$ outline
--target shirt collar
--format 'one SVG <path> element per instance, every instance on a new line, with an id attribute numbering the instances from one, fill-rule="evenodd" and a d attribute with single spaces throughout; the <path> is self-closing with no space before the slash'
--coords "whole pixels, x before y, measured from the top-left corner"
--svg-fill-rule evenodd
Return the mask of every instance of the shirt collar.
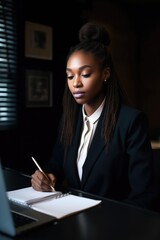
<path id="1" fill-rule="evenodd" d="M 84 108 L 84 104 L 82 107 L 83 121 L 85 122 L 88 118 L 89 122 L 91 122 L 93 124 L 97 121 L 98 121 L 99 118 L 102 112 L 104 105 L 105 101 L 105 97 L 101 104 L 96 110 L 93 114 L 88 117 L 85 113 Z"/>

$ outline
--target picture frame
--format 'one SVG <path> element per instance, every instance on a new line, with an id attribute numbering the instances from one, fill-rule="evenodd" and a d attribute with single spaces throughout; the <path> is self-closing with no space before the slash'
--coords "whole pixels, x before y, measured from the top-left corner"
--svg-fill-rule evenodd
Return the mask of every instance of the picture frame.
<path id="1" fill-rule="evenodd" d="M 44 25 L 27 21 L 25 23 L 25 57 L 37 58 L 39 59 L 52 60 L 52 28 L 49 26 Z"/>
<path id="2" fill-rule="evenodd" d="M 26 106 L 29 107 L 51 107 L 52 105 L 52 90 L 53 92 L 52 85 L 52 72 L 48 71 L 34 70 L 26 70 Z"/>

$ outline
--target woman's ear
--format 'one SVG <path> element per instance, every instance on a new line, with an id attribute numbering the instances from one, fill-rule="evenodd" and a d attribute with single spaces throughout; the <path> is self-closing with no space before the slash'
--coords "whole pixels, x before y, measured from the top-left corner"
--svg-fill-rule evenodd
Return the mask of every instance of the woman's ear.
<path id="1" fill-rule="evenodd" d="M 109 78 L 110 76 L 110 72 L 111 72 L 109 67 L 106 67 L 104 71 L 104 79 L 105 83 Z"/>

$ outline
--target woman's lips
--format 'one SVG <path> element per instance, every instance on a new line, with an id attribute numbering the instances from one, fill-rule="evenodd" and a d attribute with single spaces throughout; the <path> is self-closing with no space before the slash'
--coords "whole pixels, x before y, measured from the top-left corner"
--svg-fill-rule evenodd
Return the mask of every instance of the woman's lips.
<path id="1" fill-rule="evenodd" d="M 78 99 L 83 97 L 84 96 L 84 92 L 74 92 L 73 94 L 74 98 Z"/>

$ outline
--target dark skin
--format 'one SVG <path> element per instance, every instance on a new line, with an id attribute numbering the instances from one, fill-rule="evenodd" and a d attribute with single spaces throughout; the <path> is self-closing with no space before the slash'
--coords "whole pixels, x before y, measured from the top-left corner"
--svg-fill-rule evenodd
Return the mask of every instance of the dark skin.
<path id="1" fill-rule="evenodd" d="M 92 115 L 102 102 L 104 98 L 104 94 L 103 90 L 104 84 L 110 77 L 110 69 L 107 67 L 104 69 L 101 68 L 98 61 L 91 53 L 87 53 L 82 51 L 77 51 L 72 54 L 68 60 L 66 69 L 67 77 L 67 81 L 69 89 L 77 103 L 83 105 L 87 116 Z M 56 181 L 56 177 L 51 173 L 46 174 L 50 180 L 50 182 L 46 179 L 44 175 L 38 170 L 32 175 L 31 183 L 33 188 L 38 191 L 53 191 L 49 185 L 55 187 Z"/>
<path id="2" fill-rule="evenodd" d="M 70 91 L 78 104 L 84 105 L 85 111 L 88 116 L 89 116 L 99 107 L 102 102 L 104 98 L 104 94 L 103 89 L 104 81 L 108 79 L 110 75 L 110 71 L 108 67 L 103 70 L 101 69 L 97 60 L 92 54 L 80 51 L 72 54 L 67 63 L 67 70 L 66 68 L 68 85 Z"/>

